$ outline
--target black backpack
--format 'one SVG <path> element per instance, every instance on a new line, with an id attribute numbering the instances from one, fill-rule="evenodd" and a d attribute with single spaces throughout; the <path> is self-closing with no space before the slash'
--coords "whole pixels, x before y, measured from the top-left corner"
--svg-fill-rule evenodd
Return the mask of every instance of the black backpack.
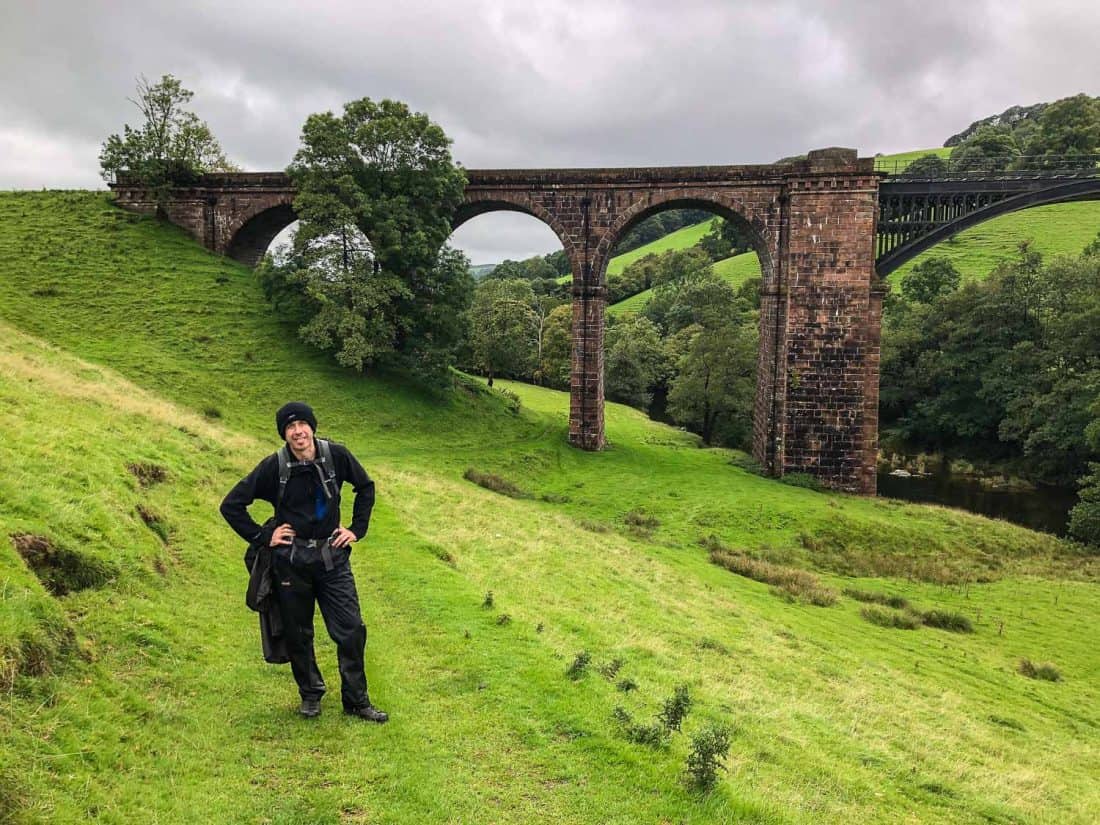
<path id="1" fill-rule="evenodd" d="M 279 465 L 279 487 L 275 507 L 277 512 L 282 500 L 293 467 L 314 465 L 320 478 L 326 499 L 330 502 L 339 498 L 339 486 L 336 476 L 336 472 L 329 440 L 317 438 L 316 442 L 317 446 L 317 455 L 315 460 L 311 462 L 305 462 L 294 460 L 287 445 L 283 445 L 277 453 Z"/>

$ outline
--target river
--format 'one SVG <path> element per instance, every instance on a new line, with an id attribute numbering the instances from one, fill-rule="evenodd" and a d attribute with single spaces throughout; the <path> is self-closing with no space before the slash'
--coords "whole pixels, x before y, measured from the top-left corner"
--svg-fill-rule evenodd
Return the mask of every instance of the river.
<path id="1" fill-rule="evenodd" d="M 1069 512 L 1077 501 L 1076 491 L 1063 488 L 1036 486 L 1035 490 L 992 489 L 973 478 L 953 476 L 945 471 L 928 475 L 903 477 L 889 475 L 889 471 L 880 471 L 878 475 L 878 495 L 918 502 L 942 504 L 1009 521 L 1034 529 L 1062 536 L 1066 534 Z"/>

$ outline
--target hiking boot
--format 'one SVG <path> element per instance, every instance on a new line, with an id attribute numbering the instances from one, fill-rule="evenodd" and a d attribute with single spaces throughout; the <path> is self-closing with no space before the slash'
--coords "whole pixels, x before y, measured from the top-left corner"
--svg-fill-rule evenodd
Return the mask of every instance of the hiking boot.
<path id="1" fill-rule="evenodd" d="M 319 699 L 306 698 L 302 700 L 299 710 L 299 714 L 303 717 L 308 718 L 314 718 L 320 715 L 321 708 Z"/>
<path id="2" fill-rule="evenodd" d="M 388 721 L 388 714 L 368 704 L 360 707 L 344 709 L 345 714 L 351 715 L 369 721 L 380 723 L 384 723 Z"/>

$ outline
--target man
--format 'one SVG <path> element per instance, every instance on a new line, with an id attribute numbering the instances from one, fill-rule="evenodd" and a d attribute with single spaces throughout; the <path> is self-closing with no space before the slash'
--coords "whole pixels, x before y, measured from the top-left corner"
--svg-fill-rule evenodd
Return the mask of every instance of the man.
<path id="1" fill-rule="evenodd" d="M 317 421 L 312 409 L 302 402 L 290 402 L 278 410 L 275 422 L 286 447 L 264 459 L 230 491 L 221 504 L 221 513 L 232 528 L 248 542 L 272 548 L 274 587 L 283 621 L 287 651 L 301 698 L 300 714 L 310 719 L 319 715 L 321 698 L 326 687 L 316 664 L 313 643 L 314 601 L 318 604 L 329 635 L 336 642 L 344 712 L 369 721 L 386 723 L 388 715 L 370 705 L 364 667 L 365 630 L 349 559 L 352 544 L 366 534 L 375 496 L 374 484 L 356 458 L 342 445 L 315 439 Z M 340 526 L 340 487 L 347 480 L 356 492 L 350 528 Z M 259 497 L 275 506 L 275 516 L 262 527 L 251 518 L 247 509 Z"/>

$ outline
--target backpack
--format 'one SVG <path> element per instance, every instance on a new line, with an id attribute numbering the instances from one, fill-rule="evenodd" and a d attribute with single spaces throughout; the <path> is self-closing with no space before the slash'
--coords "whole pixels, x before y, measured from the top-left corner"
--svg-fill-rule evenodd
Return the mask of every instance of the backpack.
<path id="1" fill-rule="evenodd" d="M 277 512 L 282 500 L 289 478 L 294 467 L 312 465 L 316 468 L 320 478 L 326 499 L 330 502 L 339 497 L 339 488 L 329 440 L 316 438 L 317 456 L 313 462 L 305 462 L 294 460 L 288 446 L 284 444 L 277 452 L 279 467 L 279 485 L 275 508 Z"/>

